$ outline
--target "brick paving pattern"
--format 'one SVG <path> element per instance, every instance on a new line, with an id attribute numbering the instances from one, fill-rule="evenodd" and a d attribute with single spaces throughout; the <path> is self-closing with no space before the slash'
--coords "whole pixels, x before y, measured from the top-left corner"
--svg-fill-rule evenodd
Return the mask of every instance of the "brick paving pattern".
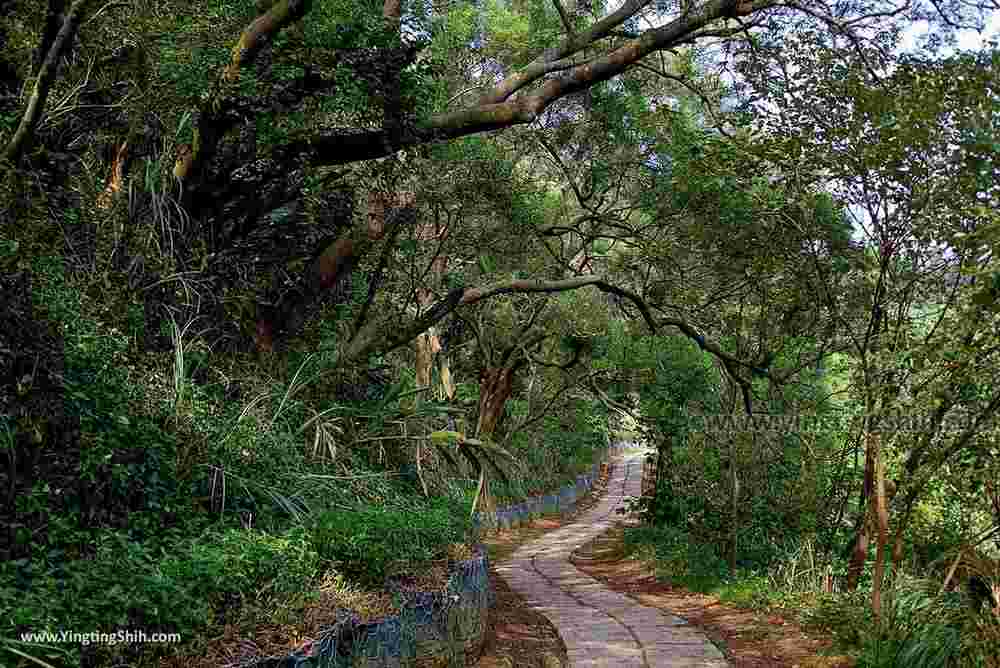
<path id="1" fill-rule="evenodd" d="M 515 591 L 522 595 L 530 605 L 550 619 L 564 641 L 572 668 L 722 668 L 730 665 L 719 650 L 703 634 L 680 618 L 640 604 L 625 595 L 607 589 L 603 584 L 578 570 L 568 561 L 572 552 L 608 529 L 622 517 L 614 511 L 625 504 L 623 499 L 640 495 L 643 452 L 633 452 L 617 459 L 604 498 L 574 522 L 522 546 L 507 563 L 498 566 L 497 570 Z"/>

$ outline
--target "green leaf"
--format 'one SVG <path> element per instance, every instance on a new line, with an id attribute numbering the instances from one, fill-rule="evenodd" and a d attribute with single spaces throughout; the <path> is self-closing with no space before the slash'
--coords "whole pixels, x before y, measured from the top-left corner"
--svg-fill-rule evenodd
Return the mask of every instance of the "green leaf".
<path id="1" fill-rule="evenodd" d="M 485 274 L 490 274 L 496 272 L 497 268 L 497 264 L 495 258 L 490 255 L 483 255 L 479 257 L 478 261 L 481 272 Z"/>
<path id="2" fill-rule="evenodd" d="M 464 434 L 454 431 L 441 430 L 433 432 L 428 436 L 434 444 L 451 444 L 460 443 L 465 440 Z"/>

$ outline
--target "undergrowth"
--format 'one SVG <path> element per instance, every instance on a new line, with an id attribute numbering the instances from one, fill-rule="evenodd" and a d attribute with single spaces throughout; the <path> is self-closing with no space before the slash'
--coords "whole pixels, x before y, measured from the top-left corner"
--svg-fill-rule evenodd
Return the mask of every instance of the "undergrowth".
<path id="1" fill-rule="evenodd" d="M 786 547 L 779 557 L 767 564 L 741 568 L 731 575 L 717 545 L 700 542 L 678 527 L 643 525 L 626 531 L 624 541 L 630 553 L 654 561 L 658 576 L 677 586 L 716 597 L 722 602 L 748 609 L 781 612 L 806 627 L 829 635 L 835 641 L 831 650 L 852 655 L 858 667 L 885 668 L 995 668 L 1000 665 L 1000 619 L 966 588 L 944 591 L 940 581 L 901 572 L 886 580 L 881 617 L 876 621 L 871 608 L 871 562 L 867 565 L 866 577 L 856 591 L 842 591 L 839 586 L 847 566 L 837 560 L 821 559 L 812 540 L 806 539 Z"/>

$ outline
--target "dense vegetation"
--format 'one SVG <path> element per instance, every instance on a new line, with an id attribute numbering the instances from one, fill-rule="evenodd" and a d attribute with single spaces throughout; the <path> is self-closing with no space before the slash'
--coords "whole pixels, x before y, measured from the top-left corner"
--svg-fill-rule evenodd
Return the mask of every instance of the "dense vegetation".
<path id="1" fill-rule="evenodd" d="M 609 439 L 640 437 L 656 447 L 657 485 L 638 505 L 646 521 L 627 541 L 656 558 L 669 578 L 749 606 L 779 606 L 830 632 L 861 665 L 1000 666 L 1000 438 L 994 421 L 1000 401 L 1000 290 L 998 190 L 1000 51 L 957 49 L 957 36 L 1000 9 L 994 0 L 688 1 L 448 0 L 304 0 L 115 2 L 0 0 L 0 496 L 0 663 L 106 665 L 199 655 L 222 628 L 292 623 L 323 591 L 358 609 L 394 574 L 428 572 L 468 551 L 473 510 L 556 487 L 587 468 Z M 23 631 L 181 631 L 184 645 L 82 646 L 21 641 Z M 927 29 L 908 51 L 898 46 L 920 27 Z"/>

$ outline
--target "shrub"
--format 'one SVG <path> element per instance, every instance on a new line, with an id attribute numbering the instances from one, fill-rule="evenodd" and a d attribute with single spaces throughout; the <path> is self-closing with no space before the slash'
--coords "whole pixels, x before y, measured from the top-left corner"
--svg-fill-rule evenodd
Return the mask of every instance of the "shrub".
<path id="1" fill-rule="evenodd" d="M 396 561 L 415 562 L 428 561 L 443 555 L 448 544 L 463 541 L 469 524 L 460 509 L 445 500 L 424 501 L 415 499 L 414 503 L 387 508 L 367 508 L 351 510 L 330 510 L 319 514 L 311 526 L 312 546 L 321 559 L 331 562 L 344 574 L 368 585 L 381 585 L 391 564 Z"/>
<path id="2" fill-rule="evenodd" d="M 876 624 L 871 611 L 870 592 L 862 589 L 852 592 L 822 596 L 808 615 L 809 623 L 831 631 L 839 645 L 858 648 L 857 666 L 862 667 L 925 668 L 971 666 L 991 667 L 999 665 L 996 654 L 997 624 L 991 614 L 973 611 L 965 594 L 958 592 L 940 592 L 940 582 L 898 573 L 891 588 L 885 591 L 882 619 Z"/>
<path id="3" fill-rule="evenodd" d="M 306 588 L 317 573 L 319 561 L 302 528 L 280 536 L 232 529 L 172 547 L 169 556 L 160 557 L 146 545 L 130 541 L 125 532 L 107 532 L 101 535 L 93 558 L 73 560 L 56 567 L 47 567 L 43 561 L 0 564 L 0 579 L 16 584 L 0 587 L 0 614 L 7 621 L 0 636 L 16 637 L 18 631 L 99 630 L 113 631 L 117 628 L 150 628 L 162 631 L 177 631 L 185 635 L 214 624 L 213 613 L 240 600 L 261 600 L 268 592 L 291 593 Z"/>
<path id="4" fill-rule="evenodd" d="M 627 531 L 625 535 L 626 546 L 634 548 L 640 545 L 648 545 L 654 548 L 658 569 L 677 583 L 696 591 L 707 591 L 725 577 L 728 570 L 725 560 L 719 555 L 714 546 L 696 541 L 684 530 L 667 525 L 656 527 L 643 526 Z"/>
<path id="5" fill-rule="evenodd" d="M 229 529 L 212 539 L 202 539 L 161 562 L 159 571 L 165 579 L 173 582 L 180 591 L 216 602 L 238 599 L 262 599 L 266 592 L 285 594 L 301 591 L 318 574 L 319 560 L 302 528 L 295 528 L 282 535 L 274 535 L 252 530 Z"/>

